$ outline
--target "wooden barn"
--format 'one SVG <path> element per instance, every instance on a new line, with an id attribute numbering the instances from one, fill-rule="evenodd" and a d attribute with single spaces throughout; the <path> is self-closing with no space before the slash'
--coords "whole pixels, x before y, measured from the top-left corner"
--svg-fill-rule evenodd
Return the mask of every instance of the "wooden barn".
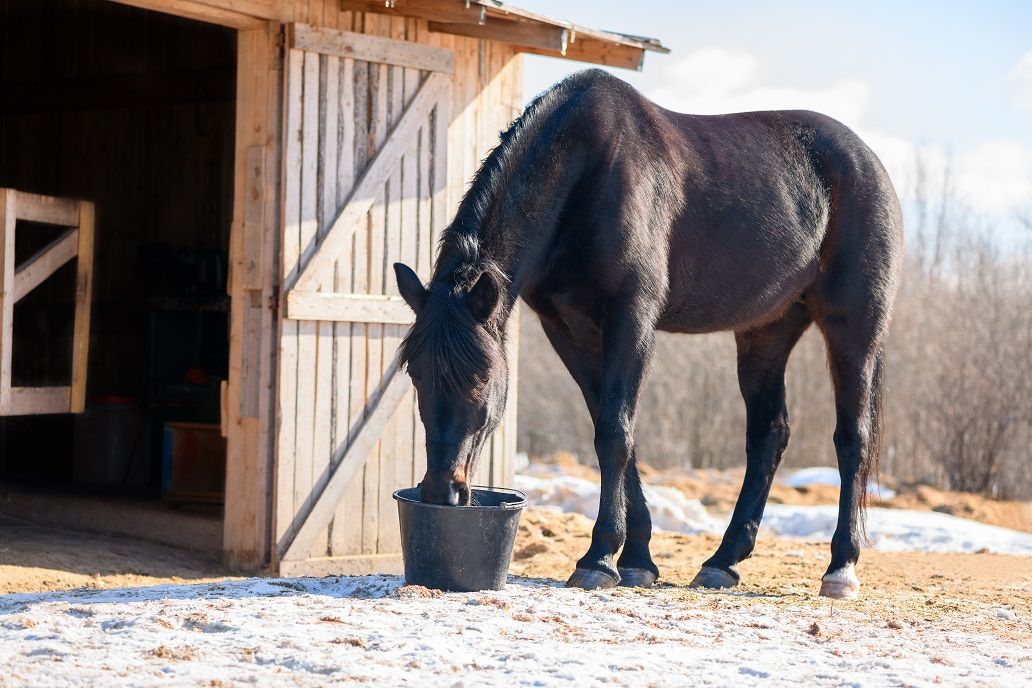
<path id="1" fill-rule="evenodd" d="M 424 472 L 424 440 L 410 385 L 394 356 L 412 316 L 397 293 L 389 265 L 400 259 L 429 277 L 437 239 L 481 160 L 520 109 L 523 52 L 640 70 L 645 52 L 666 50 L 655 40 L 575 26 L 491 0 L 0 0 L 0 514 L 219 551 L 233 568 L 293 574 L 395 570 L 401 563 L 394 490 L 414 484 Z M 512 481 L 516 402 L 511 398 L 508 415 L 482 457 L 477 482 L 504 485 Z"/>

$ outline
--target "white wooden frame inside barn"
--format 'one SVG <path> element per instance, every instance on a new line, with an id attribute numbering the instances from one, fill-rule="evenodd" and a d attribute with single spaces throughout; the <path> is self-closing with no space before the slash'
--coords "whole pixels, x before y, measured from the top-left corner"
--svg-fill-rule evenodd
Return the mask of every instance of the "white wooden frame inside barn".
<path id="1" fill-rule="evenodd" d="M 522 52 L 638 69 L 646 51 L 666 52 L 655 40 L 587 29 L 489 0 L 107 0 L 237 29 L 237 69 L 233 217 L 230 239 L 230 370 L 221 405 L 228 452 L 223 545 L 226 562 L 238 569 L 264 569 L 285 574 L 382 571 L 400 568 L 400 541 L 392 490 L 414 484 L 423 472 L 424 438 L 410 384 L 395 355 L 412 316 L 398 294 L 389 265 L 401 259 L 429 279 L 437 240 L 480 162 L 521 107 Z M 502 486 L 512 480 L 516 399 L 510 398 L 507 414 L 486 449 L 474 481 Z M 77 238 L 80 264 L 87 264 L 90 206 L 81 204 Z M 75 371 L 84 372 L 85 352 L 78 344 L 88 331 L 88 307 L 83 325 L 76 316 Z M 85 386 L 73 372 L 69 409 L 81 412 Z M 11 310 L 14 273 L 5 271 L 0 315 Z M 0 406 L 13 391 L 0 369 Z M 512 336 L 511 370 L 516 375 L 516 336 Z M 65 242 L 47 255 L 68 254 Z"/>
<path id="2" fill-rule="evenodd" d="M 85 406 L 86 374 L 89 346 L 89 330 L 91 309 L 94 208 L 90 202 L 47 196 L 0 188 L 0 416 L 83 412 Z M 75 311 L 72 341 L 71 381 L 65 386 L 27 387 L 13 386 L 12 360 L 14 336 L 14 305 L 71 260 L 77 260 L 76 276 Z M 20 221 L 66 228 L 63 233 L 19 265 L 15 264 L 16 223 Z"/>

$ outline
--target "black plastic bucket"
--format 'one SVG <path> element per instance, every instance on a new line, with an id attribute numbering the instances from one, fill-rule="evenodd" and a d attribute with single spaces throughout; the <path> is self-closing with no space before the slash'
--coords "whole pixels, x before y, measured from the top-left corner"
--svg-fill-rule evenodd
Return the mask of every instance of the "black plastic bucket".
<path id="1" fill-rule="evenodd" d="M 419 486 L 396 491 L 393 495 L 398 503 L 406 583 L 450 591 L 500 590 L 504 588 L 514 545 L 521 511 L 527 504 L 525 495 L 514 490 L 473 486 L 473 506 L 457 506 L 429 504 L 420 501 Z"/>

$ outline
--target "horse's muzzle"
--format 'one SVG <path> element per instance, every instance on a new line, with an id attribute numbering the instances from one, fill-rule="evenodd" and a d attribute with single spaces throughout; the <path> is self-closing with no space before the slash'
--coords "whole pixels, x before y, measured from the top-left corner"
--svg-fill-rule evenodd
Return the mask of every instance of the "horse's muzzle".
<path id="1" fill-rule="evenodd" d="M 420 484 L 421 492 L 421 501 L 425 503 L 456 506 L 468 506 L 471 502 L 471 492 L 468 483 L 463 480 L 458 480 L 451 475 L 433 477 L 428 474 Z"/>

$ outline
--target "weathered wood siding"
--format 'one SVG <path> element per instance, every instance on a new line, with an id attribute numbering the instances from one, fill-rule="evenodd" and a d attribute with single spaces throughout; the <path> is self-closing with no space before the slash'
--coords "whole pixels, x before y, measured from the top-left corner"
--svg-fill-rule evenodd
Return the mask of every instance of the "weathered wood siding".
<path id="1" fill-rule="evenodd" d="M 392 172 L 368 214 L 365 227 L 356 232 L 346 258 L 335 265 L 335 293 L 397 295 L 391 264 L 401 259 L 428 279 L 440 231 L 453 213 L 470 178 L 520 106 L 520 61 L 510 46 L 428 32 L 425 21 L 337 11 L 337 2 L 314 1 L 299 22 L 421 43 L 454 51 L 456 61 L 449 120 L 440 123 L 436 109 L 410 141 L 400 166 Z M 346 202 L 348 194 L 427 74 L 419 70 L 292 50 L 286 58 L 284 198 L 281 279 L 289 285 Z M 332 455 L 350 440 L 405 332 L 402 325 L 281 320 L 278 403 L 274 543 L 286 542 L 328 477 Z M 393 490 L 416 483 L 426 468 L 423 431 L 411 390 L 392 418 L 357 479 L 353 481 L 327 530 L 319 536 L 310 556 L 365 562 L 358 569 L 384 565 L 401 550 Z M 475 480 L 482 484 L 505 484 L 511 481 L 515 436 L 515 401 L 511 399 L 509 414 L 484 454 Z"/>

